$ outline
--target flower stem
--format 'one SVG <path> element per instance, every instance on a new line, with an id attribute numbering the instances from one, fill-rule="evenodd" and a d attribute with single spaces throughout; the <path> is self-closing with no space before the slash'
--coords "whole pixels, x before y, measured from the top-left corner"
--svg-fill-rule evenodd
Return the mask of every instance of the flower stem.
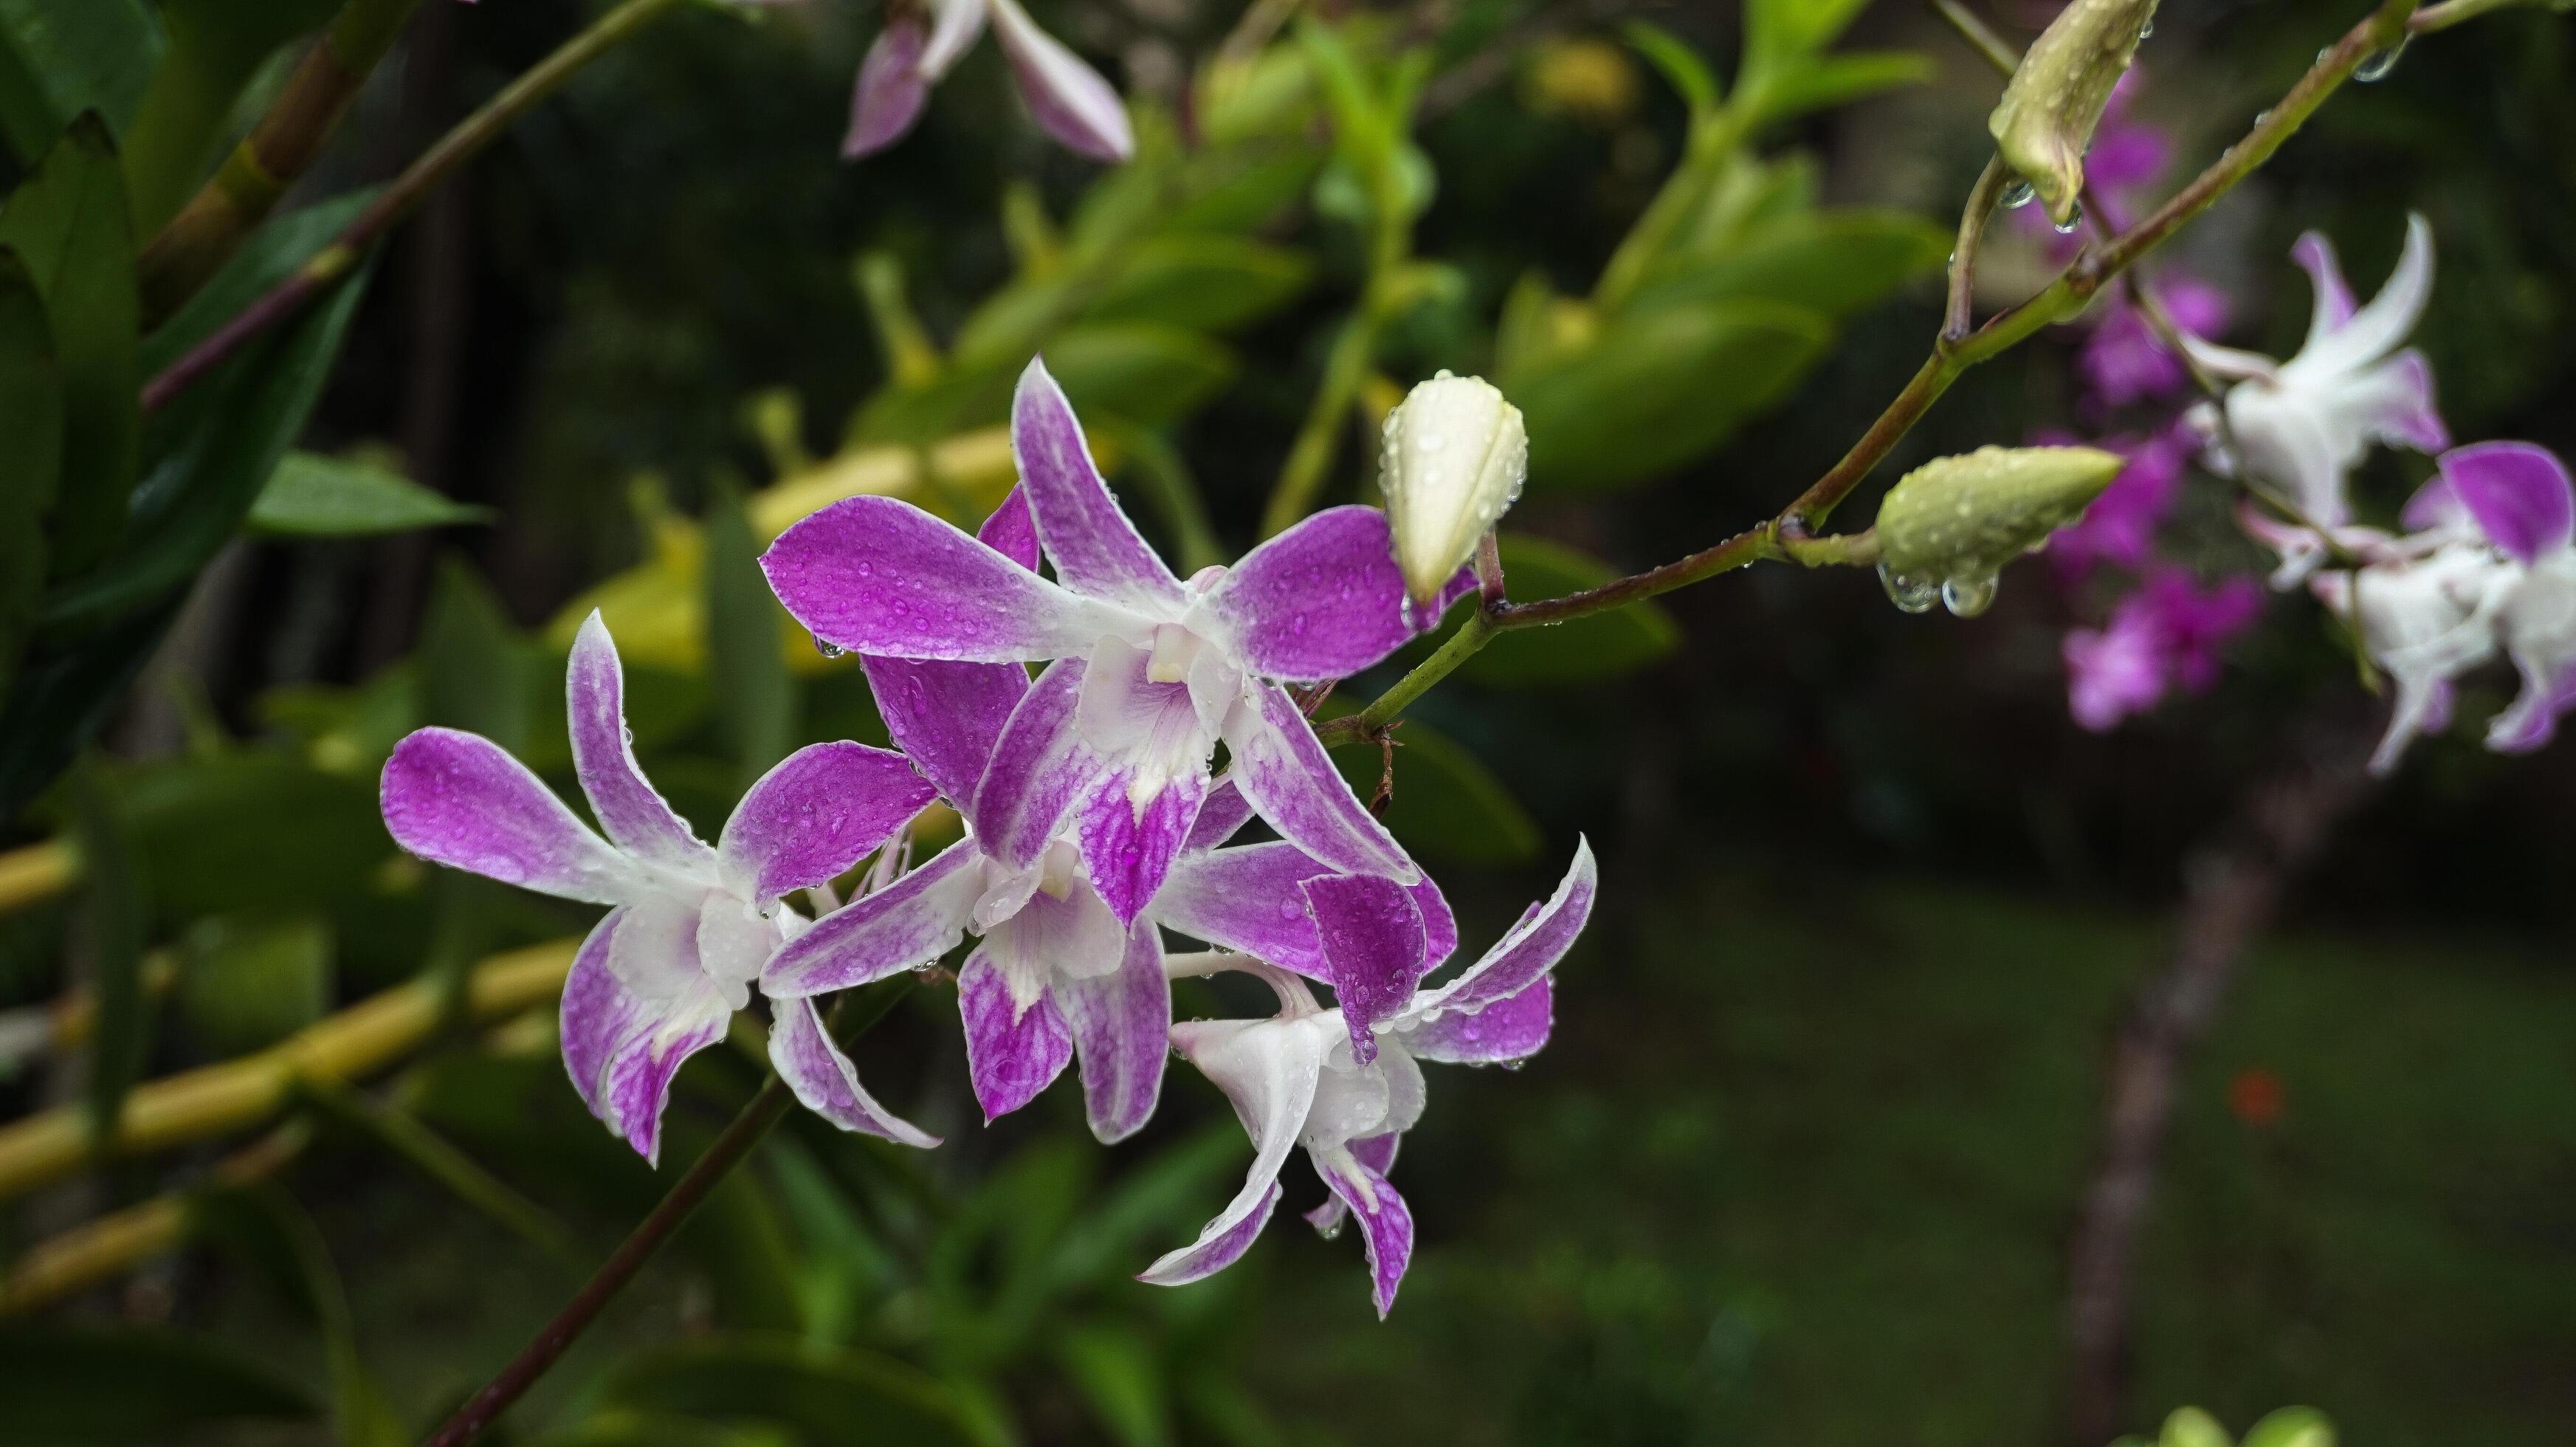
<path id="1" fill-rule="evenodd" d="M 2407 25 L 2408 33 L 2421 34 L 2437 32 L 2494 11 L 2534 4 L 2538 0 L 2444 0 L 2444 2 L 2423 7 L 2412 16 Z"/>
<path id="2" fill-rule="evenodd" d="M 1977 180 L 1963 210 L 1950 263 L 1942 337 L 1953 341 L 1964 339 L 1972 329 L 1974 281 L 1977 254 L 1987 223 L 1996 209 L 2011 174 L 1999 154 L 1990 159 Z"/>
<path id="3" fill-rule="evenodd" d="M 461 1447 L 479 1437 L 553 1365 L 724 1178 L 787 1112 L 795 1098 L 783 1080 L 773 1074 L 672 1188 L 529 1343 L 426 1442 L 425 1447 Z M 865 1033 L 910 992 L 919 977 L 907 974 L 860 1005 L 844 1040 Z M 851 1012 L 846 995 L 835 1005 L 830 1030 Z"/>
<path id="4" fill-rule="evenodd" d="M 461 167 L 592 60 L 604 53 L 683 0 L 626 0 L 520 76 L 445 135 L 379 194 L 337 237 L 295 271 L 182 356 L 145 386 L 142 401 L 145 411 L 156 411 L 255 337 L 294 314 L 352 271 L 369 249 Z"/>

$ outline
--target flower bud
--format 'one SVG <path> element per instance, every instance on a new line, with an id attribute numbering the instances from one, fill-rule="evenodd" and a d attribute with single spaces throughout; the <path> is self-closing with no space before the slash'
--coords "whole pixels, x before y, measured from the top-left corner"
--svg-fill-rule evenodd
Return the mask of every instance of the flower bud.
<path id="1" fill-rule="evenodd" d="M 2084 157 L 2117 82 L 2126 71 L 2156 9 L 2156 0 L 2072 0 L 2027 51 L 1988 122 L 2006 164 L 2032 188 L 2055 223 L 2068 228 L 2076 221 L 2084 176 Z"/>
<path id="2" fill-rule="evenodd" d="M 1418 605 L 1429 606 L 1517 497 L 1527 474 L 1528 441 L 1521 412 L 1483 378 L 1457 377 L 1444 370 L 1416 387 L 1385 419 L 1380 482 L 1385 494 L 1395 553 L 1409 595 Z"/>
<path id="3" fill-rule="evenodd" d="M 1988 448 L 1934 460 L 1903 477 L 1882 502 L 1876 525 L 1883 564 L 1892 575 L 1933 580 L 1990 579 L 2015 558 L 2041 545 L 2054 530 L 2075 520 L 2126 465 L 2117 454 L 2087 447 Z"/>

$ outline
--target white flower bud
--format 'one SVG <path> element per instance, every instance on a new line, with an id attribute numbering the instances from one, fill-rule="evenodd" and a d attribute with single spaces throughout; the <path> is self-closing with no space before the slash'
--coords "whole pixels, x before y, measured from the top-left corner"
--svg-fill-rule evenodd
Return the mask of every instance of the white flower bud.
<path id="1" fill-rule="evenodd" d="M 1380 482 L 1385 495 L 1395 555 L 1411 598 L 1427 607 L 1519 495 L 1527 472 L 1528 442 L 1522 413 L 1482 378 L 1455 376 L 1445 370 L 1416 387 L 1385 421 Z"/>
<path id="2" fill-rule="evenodd" d="M 2156 0 L 2072 0 L 2027 51 L 1988 122 L 2006 164 L 2033 189 L 2053 221 L 2065 228 L 2075 222 L 2084 176 L 2084 157 L 2117 82 L 2127 70 L 2156 10 Z"/>

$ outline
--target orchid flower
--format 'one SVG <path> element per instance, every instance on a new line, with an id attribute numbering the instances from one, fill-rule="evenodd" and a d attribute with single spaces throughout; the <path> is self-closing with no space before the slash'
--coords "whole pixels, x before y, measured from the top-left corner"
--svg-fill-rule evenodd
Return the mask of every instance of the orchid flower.
<path id="1" fill-rule="evenodd" d="M 2523 753 L 2538 749 L 2553 738 L 2558 717 L 2576 704 L 2576 492 L 2565 464 L 2546 449 L 2520 442 L 2493 442 L 2458 448 L 2438 458 L 2439 473 L 2418 497 L 2418 513 L 2467 517 L 2489 544 L 2520 569 L 2496 615 L 2497 639 L 2520 673 L 2522 687 L 2515 701 L 2491 721 L 2486 746 L 2501 753 Z"/>
<path id="2" fill-rule="evenodd" d="M 2044 551 L 2062 581 L 2072 586 L 2102 563 L 2135 570 L 2152 555 L 2156 533 L 2179 494 L 2189 443 L 2174 428 L 2144 437 L 2111 438 L 2092 444 L 2125 457 L 2127 464 L 2078 519 L 2050 534 Z M 2070 434 L 2045 432 L 2033 438 L 2035 446 L 2085 445 Z"/>
<path id="3" fill-rule="evenodd" d="M 916 122 L 932 85 L 942 78 L 990 21 L 1014 73 L 1021 96 L 1042 128 L 1072 151 L 1097 160 L 1115 162 L 1130 159 L 1135 148 L 1130 123 L 1116 90 L 1096 71 L 1036 24 L 1016 0 L 889 0 L 887 24 L 863 60 L 853 96 L 851 124 L 843 145 L 843 158 L 855 160 L 890 145 Z"/>
<path id="4" fill-rule="evenodd" d="M 1207 567 L 1184 584 L 1151 551 L 1105 487 L 1068 400 L 1038 361 L 1022 375 L 1012 413 L 1013 441 L 1034 538 L 1053 565 L 1055 579 L 901 500 L 867 495 L 836 502 L 785 531 L 761 560 L 780 601 L 824 645 L 876 658 L 992 663 L 1054 661 L 1010 718 L 993 766 L 1025 772 L 997 799 L 977 798 L 979 845 L 1009 870 L 1036 868 L 1069 824 L 1092 887 L 1123 929 L 1140 919 L 1208 799 L 1214 745 L 1226 743 L 1241 796 L 1288 841 L 1330 869 L 1416 882 L 1419 872 L 1331 764 L 1304 713 L 1279 682 L 1337 679 L 1381 660 L 1416 633 L 1383 512 L 1353 505 L 1324 510 L 1259 546 L 1232 567 Z M 1435 609 L 1474 585 L 1462 569 Z"/>
<path id="5" fill-rule="evenodd" d="M 672 1080 L 687 1057 L 720 1039 L 773 952 L 810 923 L 781 903 L 793 891 L 825 885 L 892 838 L 932 797 L 932 789 L 898 754 L 849 742 L 816 744 L 790 755 L 750 788 L 710 849 L 641 774 L 624 721 L 622 667 L 604 622 L 595 611 L 582 625 L 569 656 L 567 702 L 575 774 L 606 839 L 586 826 L 525 766 L 487 738 L 441 727 L 417 730 L 398 743 L 381 775 L 381 811 L 394 840 L 417 857 L 558 897 L 613 906 L 584 939 L 569 972 L 561 1006 L 561 1046 L 574 1086 L 592 1113 L 650 1161 L 658 1160 L 661 1121 Z M 772 1030 L 772 1051 L 849 1077 L 829 1114 L 841 1126 L 924 1147 L 936 1142 L 869 1099 L 822 1028 L 810 999 L 782 1003 Z"/>
<path id="6" fill-rule="evenodd" d="M 2325 572 L 2310 578 L 2309 588 L 2326 606 L 2354 626 L 2365 652 L 2392 678 L 2397 696 L 2389 725 L 2369 764 L 2373 773 L 2389 773 L 2416 736 L 2448 726 L 2454 679 L 2495 656 L 2497 621 L 2516 579 L 2518 566 L 2479 543 L 2458 540 L 2419 557 L 2390 553 L 2350 572 Z"/>
<path id="7" fill-rule="evenodd" d="M 2076 356 L 2078 372 L 2091 389 L 2090 406 L 2103 411 L 2172 397 L 2186 389 L 2191 379 L 2185 366 L 2141 309 L 2124 297 L 2114 297 L 2102 304 L 2101 315 Z M 2226 330 L 2230 308 L 2223 291 L 2190 277 L 2176 277 L 2159 284 L 2155 296 L 2178 331 L 2187 336 L 2208 336 Z"/>
<path id="8" fill-rule="evenodd" d="M 2314 299 L 2310 328 L 2298 354 L 2286 362 L 2184 336 L 2186 348 L 2206 372 L 2235 382 L 2223 398 L 2223 418 L 2207 403 L 2194 407 L 2189 420 L 2210 441 L 2209 464 L 2223 475 L 2246 474 L 2277 489 L 2304 526 L 2331 530 L 2351 523 L 2347 476 L 2375 441 L 2434 453 L 2448 445 L 2448 432 L 2434 405 L 2432 373 L 2420 351 L 2398 348 L 2420 318 L 2432 286 L 2432 235 L 2422 216 L 2411 216 L 2401 258 L 2386 284 L 2367 306 L 2357 307 L 2326 238 L 2312 231 L 2298 241 L 2292 256 L 2312 276 Z M 2311 530 L 2288 544 L 2275 586 L 2291 587 L 2312 572 L 2327 550 Z"/>
<path id="9" fill-rule="evenodd" d="M 1364 994 L 1332 973 L 1305 890 L 1336 871 L 1286 842 L 1219 848 L 1252 814 L 1232 779 L 1214 785 L 1140 911 L 1122 920 L 1105 901 L 1081 859 L 1089 841 L 1063 823 L 1063 771 L 1049 767 L 1085 707 L 1085 671 L 1078 660 L 1059 661 L 1032 682 L 1022 664 L 868 658 L 861 659 L 890 735 L 968 822 L 969 836 L 891 888 L 828 916 L 773 959 L 761 987 L 774 998 L 801 998 L 928 965 L 970 933 L 980 940 L 957 979 L 971 1079 L 988 1121 L 1026 1105 L 1078 1057 L 1091 1129 L 1105 1143 L 1143 1126 L 1158 1099 L 1171 1015 L 1159 928 L 1168 927 L 1225 948 L 1256 950 Z M 980 529 L 977 540 L 1036 582 L 1038 537 L 1024 491 L 1015 491 Z M 1439 892 L 1427 879 L 1396 889 L 1416 912 L 1437 959 L 1455 947 L 1455 925 Z"/>
<path id="10" fill-rule="evenodd" d="M 2104 630 L 2071 630 L 2062 642 L 2069 679 L 2069 711 L 2080 727 L 2105 733 L 2126 717 L 2152 709 L 2173 689 L 2201 693 L 2215 683 L 2222 646 L 2256 621 L 2262 605 L 2262 589 L 2249 578 L 2232 578 L 2204 588 L 2179 568 L 2164 568 L 2116 606 Z"/>
<path id="11" fill-rule="evenodd" d="M 1344 980 L 1369 987 L 1337 986 L 1337 1006 L 1322 1009 L 1302 980 L 1259 960 L 1224 956 L 1174 967 L 1244 968 L 1270 982 L 1282 1008 L 1272 1018 L 1188 1021 L 1171 1026 L 1172 1045 L 1228 1096 L 1257 1152 L 1241 1190 L 1192 1243 L 1157 1260 L 1138 1279 L 1163 1286 L 1203 1280 L 1240 1258 L 1263 1229 L 1282 1192 L 1276 1179 L 1292 1149 L 1303 1147 L 1331 1194 L 1307 1219 L 1329 1237 L 1352 1215 L 1360 1225 L 1372 1273 L 1372 1299 L 1381 1318 L 1390 1310 L 1410 1257 L 1415 1232 L 1410 1212 L 1388 1178 L 1403 1133 L 1417 1123 L 1427 1098 L 1419 1061 L 1479 1064 L 1523 1061 L 1545 1045 L 1552 1019 L 1551 972 L 1585 926 L 1597 891 L 1596 866 L 1587 845 L 1579 844 L 1569 872 L 1551 899 L 1530 909 L 1493 949 L 1445 986 L 1419 988 L 1429 968 L 1424 922 L 1406 910 L 1407 897 L 1386 880 L 1362 876 L 1332 876 L 1308 886 L 1323 947 Z"/>

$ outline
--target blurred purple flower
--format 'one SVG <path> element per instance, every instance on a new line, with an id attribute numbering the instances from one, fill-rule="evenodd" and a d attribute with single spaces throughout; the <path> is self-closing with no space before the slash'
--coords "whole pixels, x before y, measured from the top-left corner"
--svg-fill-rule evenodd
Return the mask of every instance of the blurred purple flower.
<path id="1" fill-rule="evenodd" d="M 851 123 L 842 149 L 845 159 L 857 159 L 890 145 L 916 122 L 932 85 L 942 78 L 990 21 L 1014 73 L 1021 96 L 1042 128 L 1072 151 L 1100 161 L 1124 161 L 1134 153 L 1133 135 L 1123 104 L 1114 88 L 1096 71 L 1036 24 L 1016 0 L 890 0 L 886 25 L 862 62 L 853 96 Z"/>
<path id="2" fill-rule="evenodd" d="M 2078 372 L 2093 391 L 2088 401 L 2094 411 L 2109 411 L 2144 401 L 2162 400 L 2183 391 L 2191 381 L 2184 363 L 2165 343 L 2142 310 L 2120 295 L 2103 302 L 2100 319 L 2087 337 L 2078 355 Z M 2224 332 L 2230 315 L 2227 299 L 2217 288 L 2191 277 L 2174 277 L 2158 284 L 2155 295 L 2179 331 L 2196 338 Z"/>
<path id="3" fill-rule="evenodd" d="M 2077 724 L 2093 732 L 2107 732 L 2127 717 L 2150 710 L 2175 688 L 2197 694 L 2215 683 L 2223 646 L 2253 623 L 2261 611 L 2262 589 L 2252 578 L 2229 578 L 2204 588 L 2178 567 L 2159 570 L 2117 606 L 2103 630 L 2070 630 L 2061 648 L 2069 675 L 2069 710 Z"/>
<path id="4" fill-rule="evenodd" d="M 2100 563 L 2136 570 L 2152 553 L 2155 533 L 2177 496 L 2191 444 L 2187 436 L 2172 429 L 2148 436 L 2107 439 L 2094 444 L 2127 457 L 2128 465 L 2092 503 L 2080 519 L 2051 535 L 2045 551 L 2062 581 L 2072 587 Z M 2038 445 L 2076 445 L 2079 441 L 2070 434 L 2047 432 L 2033 438 Z"/>

